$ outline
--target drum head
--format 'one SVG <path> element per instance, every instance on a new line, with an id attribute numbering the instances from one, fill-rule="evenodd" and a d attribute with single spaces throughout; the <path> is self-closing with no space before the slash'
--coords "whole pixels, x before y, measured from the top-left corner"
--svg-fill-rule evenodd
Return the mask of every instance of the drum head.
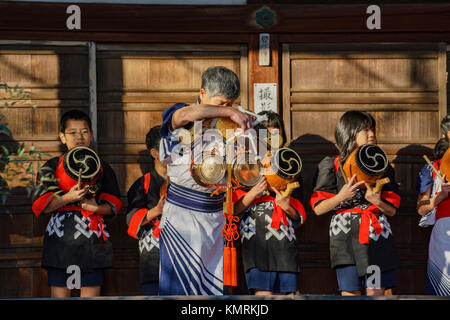
<path id="1" fill-rule="evenodd" d="M 226 168 L 222 157 L 215 154 L 207 154 L 203 156 L 203 161 L 199 164 L 195 164 L 193 167 L 192 175 L 194 179 L 198 184 L 203 185 L 213 185 L 219 183 L 223 178 L 225 176 Z"/>
<path id="2" fill-rule="evenodd" d="M 359 147 L 356 152 L 355 158 L 357 165 L 365 174 L 373 176 L 378 176 L 383 175 L 386 171 L 388 167 L 389 162 L 387 156 L 383 150 L 379 147 L 375 145 L 370 144 L 366 144 Z"/>
<path id="3" fill-rule="evenodd" d="M 271 162 L 272 170 L 278 175 L 283 178 L 288 179 L 292 179 L 298 176 L 302 168 L 302 162 L 300 156 L 293 150 L 289 148 L 280 148 L 273 154 L 271 158 Z"/>
<path id="4" fill-rule="evenodd" d="M 251 187 L 257 184 L 261 179 L 263 175 L 263 171 L 261 165 L 253 154 L 246 153 L 239 155 L 233 165 L 233 175 L 239 182 L 243 186 L 247 187 Z"/>
<path id="5" fill-rule="evenodd" d="M 72 149 L 64 156 L 64 160 L 63 165 L 65 171 L 73 180 L 78 180 L 80 169 L 81 171 L 81 181 L 87 183 L 93 181 L 98 175 L 100 171 L 101 167 L 100 159 L 94 150 L 86 147 L 77 147 Z"/>

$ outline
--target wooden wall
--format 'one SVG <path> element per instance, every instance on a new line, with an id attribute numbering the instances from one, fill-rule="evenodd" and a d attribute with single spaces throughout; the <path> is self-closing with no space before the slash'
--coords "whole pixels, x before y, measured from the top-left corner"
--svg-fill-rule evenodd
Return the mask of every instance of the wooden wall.
<path id="1" fill-rule="evenodd" d="M 209 65 L 227 65 L 239 74 L 242 85 L 241 104 L 253 109 L 253 83 L 278 83 L 279 109 L 288 124 L 291 139 L 305 161 L 305 205 L 308 210 L 308 221 L 298 232 L 300 258 L 305 268 L 299 281 L 301 293 L 337 293 L 336 276 L 329 268 L 328 245 L 328 228 L 330 216 L 315 217 L 307 204 L 316 163 L 327 153 L 335 151 L 333 133 L 337 119 L 348 108 L 357 108 L 371 111 L 377 119 L 379 141 L 395 166 L 403 200 L 400 214 L 390 220 L 401 258 L 401 267 L 397 273 L 398 281 L 397 294 L 423 294 L 429 230 L 417 227 L 419 218 L 415 210 L 415 176 L 423 163 L 422 154 L 429 153 L 439 136 L 438 123 L 448 110 L 446 76 L 450 59 L 445 59 L 445 43 L 450 43 L 449 4 L 382 5 L 382 30 L 368 31 L 365 25 L 367 5 L 336 6 L 304 6 L 294 3 L 266 3 L 256 0 L 243 7 L 161 6 L 80 4 L 82 11 L 82 31 L 67 31 L 65 4 L 20 3 L 4 1 L 0 4 L 0 82 L 17 83 L 31 92 L 32 101 L 40 107 L 36 110 L 23 103 L 2 111 L 13 133 L 12 139 L 0 137 L 1 143 L 11 148 L 21 142 L 46 152 L 45 160 L 64 151 L 57 138 L 58 119 L 64 111 L 75 107 L 88 112 L 91 99 L 89 77 L 89 43 L 96 45 L 96 83 L 97 147 L 100 153 L 112 166 L 118 176 L 123 201 L 130 185 L 149 166 L 143 138 L 150 127 L 159 123 L 161 112 L 175 101 L 191 102 L 196 98 L 201 71 Z M 45 272 L 40 267 L 43 235 L 48 218 L 35 218 L 23 190 L 17 189 L 5 206 L 0 206 L 0 284 L 0 297 L 43 297 L 49 295 Z M 125 216 L 120 215 L 108 225 L 114 245 L 115 265 L 107 273 L 103 295 L 139 295 L 138 256 L 136 241 L 126 235 Z M 258 61 L 258 38 L 260 31 L 271 34 L 271 66 L 261 67 Z M 275 24 L 264 29 L 255 22 L 256 12 L 264 6 L 275 12 Z M 246 294 L 244 278 L 240 272 L 239 286 L 232 294 Z M 6 42 L 2 40 L 25 40 L 21 42 Z"/>

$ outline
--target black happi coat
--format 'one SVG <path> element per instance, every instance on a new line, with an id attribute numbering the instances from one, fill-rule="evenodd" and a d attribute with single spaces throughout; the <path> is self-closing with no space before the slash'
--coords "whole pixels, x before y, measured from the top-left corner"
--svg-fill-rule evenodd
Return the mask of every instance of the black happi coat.
<path id="1" fill-rule="evenodd" d="M 128 212 L 127 214 L 128 234 L 133 237 L 139 240 L 140 264 L 140 275 L 141 283 L 155 282 L 159 281 L 159 227 L 160 217 L 156 218 L 148 224 L 141 226 L 141 222 L 145 217 L 148 210 L 156 206 L 160 198 L 160 191 L 165 179 L 162 177 L 152 168 L 150 172 L 136 180 L 129 190 L 127 195 L 128 201 Z"/>
<path id="2" fill-rule="evenodd" d="M 306 219 L 306 214 L 301 202 L 291 196 L 290 203 L 295 209 L 299 215 L 299 219 L 293 221 L 286 213 L 285 215 L 287 224 L 283 223 L 282 218 L 277 229 L 272 223 L 275 219 L 274 200 L 272 196 L 257 197 L 248 208 L 240 216 L 240 237 L 242 245 L 242 252 L 244 272 L 248 272 L 251 268 L 256 268 L 261 271 L 268 272 L 292 272 L 296 273 L 300 272 L 300 264 L 296 242 L 296 238 L 295 229 L 304 223 Z M 236 190 L 233 194 L 233 202 L 235 203 L 247 193 L 242 190 Z"/>
<path id="3" fill-rule="evenodd" d="M 112 245 L 104 222 L 113 219 L 121 209 L 120 192 L 115 173 L 105 161 L 101 160 L 102 173 L 98 182 L 100 187 L 95 195 L 95 199 L 98 204 L 108 204 L 113 208 L 114 215 L 107 215 L 103 217 L 86 210 L 82 210 L 78 202 L 73 202 L 51 213 L 51 217 L 46 229 L 44 238 L 42 264 L 42 268 L 58 268 L 66 270 L 69 265 L 78 265 L 83 272 L 91 272 L 97 269 L 112 267 L 113 261 Z M 60 195 L 64 194 L 54 179 L 58 163 L 63 160 L 63 156 L 53 158 L 46 162 L 41 173 L 37 177 L 37 181 L 42 183 L 34 196 L 32 209 L 36 216 L 40 215 L 51 200 Z M 47 181 L 44 176 L 54 181 Z"/>
<path id="4" fill-rule="evenodd" d="M 339 204 L 334 210 L 329 229 L 330 241 L 330 256 L 332 268 L 345 265 L 356 265 L 359 276 L 364 276 L 367 272 L 367 267 L 371 265 L 378 265 L 382 272 L 392 270 L 398 267 L 399 262 L 390 226 L 385 216 L 380 210 L 365 199 L 365 189 L 358 189 L 355 197 Z M 325 157 L 319 164 L 315 179 L 315 187 L 309 201 L 312 208 L 321 201 L 333 197 L 338 193 L 345 183 L 336 157 Z M 381 196 L 382 200 L 391 205 L 398 210 L 400 199 L 398 195 L 398 187 L 395 181 L 394 170 L 390 165 L 384 177 L 389 177 L 390 183 L 383 185 Z"/>

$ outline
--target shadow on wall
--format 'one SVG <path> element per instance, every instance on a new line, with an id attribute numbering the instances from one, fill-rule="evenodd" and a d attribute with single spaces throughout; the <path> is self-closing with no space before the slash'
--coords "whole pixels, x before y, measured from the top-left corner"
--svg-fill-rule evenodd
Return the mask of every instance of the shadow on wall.
<path id="1" fill-rule="evenodd" d="M 302 160 L 303 167 L 302 168 L 300 181 L 301 185 L 301 190 L 297 189 L 294 191 L 293 195 L 299 198 L 307 211 L 309 208 L 308 202 L 314 188 L 315 178 L 318 163 L 326 156 L 334 155 L 338 155 L 339 152 L 334 143 L 326 139 L 319 135 L 311 134 L 304 134 L 291 141 L 288 147 L 292 149 L 298 153 Z"/>

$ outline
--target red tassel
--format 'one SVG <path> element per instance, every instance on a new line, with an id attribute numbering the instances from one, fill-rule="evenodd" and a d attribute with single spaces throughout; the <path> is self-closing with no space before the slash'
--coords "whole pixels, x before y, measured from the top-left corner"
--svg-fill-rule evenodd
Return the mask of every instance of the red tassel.
<path id="1" fill-rule="evenodd" d="M 223 256 L 223 285 L 225 286 L 229 286 L 232 284 L 231 269 L 231 248 L 229 247 L 224 247 Z"/>
<path id="2" fill-rule="evenodd" d="M 237 286 L 237 252 L 236 248 L 232 247 L 231 250 L 231 263 L 230 267 L 231 277 L 231 285 L 233 286 Z"/>
<path id="3" fill-rule="evenodd" d="M 228 166 L 228 171 L 229 177 L 227 187 L 227 199 L 226 212 L 223 213 L 226 219 L 226 222 L 222 230 L 222 234 L 227 242 L 223 252 L 223 286 L 237 286 L 237 257 L 236 248 L 233 247 L 233 241 L 239 239 L 239 233 L 237 230 L 237 225 L 233 222 L 238 222 L 239 218 L 233 215 L 232 189 L 231 184 L 231 166 Z"/>

